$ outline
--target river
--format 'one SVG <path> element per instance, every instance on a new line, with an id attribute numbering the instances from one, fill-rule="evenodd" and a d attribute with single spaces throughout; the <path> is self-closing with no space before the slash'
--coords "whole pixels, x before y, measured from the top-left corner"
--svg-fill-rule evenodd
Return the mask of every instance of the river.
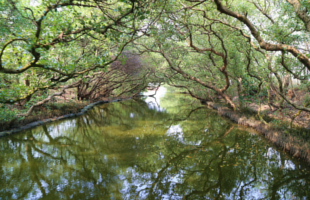
<path id="1" fill-rule="evenodd" d="M 24 132 L 0 139 L 0 199 L 48 199 L 52 200 L 61 199 L 109 199 L 113 200 L 124 199 L 228 199 L 310 199 L 310 168 L 302 161 L 292 157 L 270 143 L 254 131 L 240 127 L 221 117 L 214 111 L 206 108 L 197 101 L 185 95 L 175 93 L 169 89 L 161 87 L 155 98 L 147 97 L 100 105 L 92 109 L 82 116 L 45 125 L 28 130 Z"/>

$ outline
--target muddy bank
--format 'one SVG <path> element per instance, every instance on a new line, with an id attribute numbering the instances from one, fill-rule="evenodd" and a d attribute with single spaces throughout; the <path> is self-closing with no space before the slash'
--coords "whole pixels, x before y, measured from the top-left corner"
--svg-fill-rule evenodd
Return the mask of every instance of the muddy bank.
<path id="1" fill-rule="evenodd" d="M 73 118 L 79 116 L 83 114 L 92 108 L 97 105 L 106 103 L 117 102 L 123 100 L 129 99 L 130 98 L 126 98 L 122 99 L 117 99 L 108 101 L 108 100 L 94 102 L 94 103 L 89 104 L 80 110 L 79 112 L 75 113 L 68 114 L 51 118 L 45 119 L 27 124 L 20 127 L 0 132 L 0 137 L 2 137 L 15 133 L 38 126 L 52 122 L 68 118 Z"/>
<path id="2" fill-rule="evenodd" d="M 302 158 L 310 165 L 310 143 L 299 137 L 291 135 L 283 131 L 278 130 L 277 128 L 269 124 L 267 125 L 258 120 L 257 121 L 254 117 L 250 117 L 250 118 L 239 112 L 230 110 L 230 109 L 221 105 L 211 102 L 206 102 L 206 105 L 211 108 L 218 111 L 221 116 L 228 118 L 237 124 L 250 127 L 256 130 L 261 133 L 268 139 L 275 144 L 291 154 L 295 157 Z"/>

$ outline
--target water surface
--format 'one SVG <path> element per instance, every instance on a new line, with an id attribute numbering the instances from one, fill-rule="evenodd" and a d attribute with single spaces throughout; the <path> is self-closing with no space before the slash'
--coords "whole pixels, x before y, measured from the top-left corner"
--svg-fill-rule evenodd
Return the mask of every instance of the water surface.
<path id="1" fill-rule="evenodd" d="M 106 199 L 240 199 L 310 199 L 310 176 L 309 167 L 304 163 L 291 157 L 272 145 L 252 130 L 243 129 L 218 116 L 214 111 L 207 109 L 191 98 L 186 96 L 169 92 L 164 95 L 160 94 L 156 99 L 152 98 L 131 100 L 97 106 L 84 115 L 74 119 L 66 120 L 38 127 L 25 132 L 0 139 L 0 199 Z"/>

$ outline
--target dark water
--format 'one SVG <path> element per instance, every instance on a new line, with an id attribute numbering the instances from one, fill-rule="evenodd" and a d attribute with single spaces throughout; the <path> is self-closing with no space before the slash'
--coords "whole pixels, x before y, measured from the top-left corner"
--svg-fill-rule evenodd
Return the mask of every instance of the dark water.
<path id="1" fill-rule="evenodd" d="M 168 93 L 164 97 L 159 98 L 161 109 L 155 102 L 147 103 L 142 100 L 131 100 L 115 103 L 101 105 L 78 118 L 59 122 L 36 128 L 23 133 L 0 139 L 0 199 L 129 199 L 310 199 L 310 172 L 306 164 L 284 153 L 250 130 L 241 129 L 237 126 L 220 117 L 214 112 L 203 107 L 197 102 L 183 95 Z"/>

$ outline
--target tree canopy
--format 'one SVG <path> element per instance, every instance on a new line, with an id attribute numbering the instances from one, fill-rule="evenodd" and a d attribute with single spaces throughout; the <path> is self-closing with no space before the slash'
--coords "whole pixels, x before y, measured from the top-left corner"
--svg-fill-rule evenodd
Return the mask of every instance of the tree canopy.
<path id="1" fill-rule="evenodd" d="M 34 0 L 1 0 L 0 5 L 0 104 L 5 105 L 31 101 L 35 94 L 44 94 L 44 91 L 75 87 L 80 91 L 79 98 L 95 98 L 106 95 L 120 95 L 126 93 L 136 94 L 145 88 L 149 82 L 165 83 L 177 87 L 185 89 L 190 95 L 203 101 L 221 99 L 234 110 L 241 108 L 248 99 L 255 99 L 260 104 L 263 100 L 271 106 L 281 108 L 286 105 L 302 111 L 310 112 L 308 97 L 300 105 L 287 96 L 289 85 L 296 83 L 308 93 L 309 89 L 308 79 L 310 67 L 308 38 L 310 29 L 309 1 L 299 0 L 231 0 L 102 0 L 50 0 L 46 1 Z M 33 100 L 31 106 L 41 99 Z M 276 96 L 277 101 L 273 101 L 272 96 Z M 238 104 L 233 98 L 238 97 Z"/>

